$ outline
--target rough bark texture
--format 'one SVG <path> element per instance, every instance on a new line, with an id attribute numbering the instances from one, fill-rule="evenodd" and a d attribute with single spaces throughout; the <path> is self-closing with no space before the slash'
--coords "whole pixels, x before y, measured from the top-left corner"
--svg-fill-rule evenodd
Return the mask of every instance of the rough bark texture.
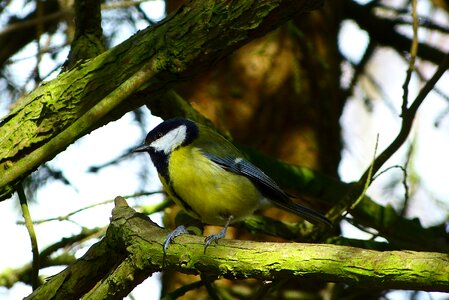
<path id="1" fill-rule="evenodd" d="M 210 0 L 190 2 L 159 24 L 146 30 L 140 32 L 116 47 L 98 56 L 63 73 L 54 80 L 47 82 L 19 101 L 10 114 L 3 119 L 0 128 L 0 199 L 5 199 L 13 192 L 17 183 L 44 162 L 49 160 L 81 136 L 101 125 L 108 114 L 118 117 L 144 102 L 130 104 L 129 106 L 119 105 L 138 89 L 146 89 L 148 97 L 154 96 L 155 92 L 172 84 L 200 73 L 206 68 L 241 45 L 271 30 L 293 17 L 319 6 L 323 2 L 310 0 L 296 1 L 248 1 L 218 2 Z M 118 106 L 120 111 L 114 111 Z"/>
<path id="2" fill-rule="evenodd" d="M 68 58 L 63 69 L 66 70 L 71 69 L 77 62 L 92 58 L 100 54 L 105 51 L 105 45 L 101 23 L 101 0 L 75 0 L 75 25 L 76 27 L 74 40 L 73 40 Z"/>
<path id="3" fill-rule="evenodd" d="M 176 238 L 176 242 L 171 245 L 165 257 L 161 248 L 168 231 L 158 227 L 146 217 L 129 208 L 123 198 L 118 197 L 112 215 L 111 223 L 104 239 L 95 245 L 81 258 L 77 262 L 53 277 L 25 299 L 77 299 L 85 295 L 90 299 L 117 299 L 126 295 L 147 276 L 164 269 L 175 270 L 189 274 L 207 273 L 209 279 L 222 277 L 230 279 L 254 278 L 259 280 L 274 281 L 290 278 L 306 280 L 344 282 L 355 285 L 362 283 L 372 288 L 387 289 L 408 289 L 442 291 L 449 291 L 449 257 L 445 254 L 426 252 L 400 251 L 388 251 L 382 252 L 344 246 L 288 243 L 284 244 L 221 240 L 218 245 L 211 245 L 204 255 L 204 238 L 188 235 Z"/>

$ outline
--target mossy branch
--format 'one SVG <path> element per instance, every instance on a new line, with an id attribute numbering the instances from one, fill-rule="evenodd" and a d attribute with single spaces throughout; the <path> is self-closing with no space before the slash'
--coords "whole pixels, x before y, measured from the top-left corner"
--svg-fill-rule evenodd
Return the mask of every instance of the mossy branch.
<path id="1" fill-rule="evenodd" d="M 44 162 L 49 160 L 79 138 L 111 120 L 119 118 L 127 112 L 140 106 L 149 99 L 153 99 L 170 88 L 173 84 L 200 74 L 218 60 L 249 41 L 266 33 L 301 13 L 317 8 L 322 4 L 322 0 L 283 0 L 275 1 L 243 0 L 229 1 L 204 0 L 190 1 L 163 21 L 136 34 L 121 44 L 88 61 L 78 64 L 68 71 L 61 74 L 55 79 L 42 85 L 16 103 L 16 107 L 0 122 L 0 200 L 8 197 L 15 189 L 17 183 Z M 137 91 L 144 92 L 139 98 L 131 97 Z"/>
<path id="2" fill-rule="evenodd" d="M 67 60 L 64 66 L 64 70 L 68 70 L 75 66 L 77 62 L 92 58 L 100 54 L 105 51 L 105 43 L 101 23 L 101 0 L 75 0 L 75 24 L 76 28 L 75 32 L 75 36 L 71 44 L 70 52 Z"/>
<path id="3" fill-rule="evenodd" d="M 52 295 L 53 299 L 78 298 L 86 294 L 95 299 L 111 299 L 126 295 L 143 280 L 155 272 L 166 270 L 174 270 L 190 274 L 206 273 L 211 276 L 239 279 L 251 278 L 274 281 L 289 278 L 339 282 L 377 289 L 408 289 L 449 292 L 449 256 L 444 253 L 404 251 L 376 251 L 335 245 L 287 243 L 272 243 L 231 240 L 220 240 L 217 245 L 210 246 L 204 255 L 204 238 L 188 235 L 179 236 L 169 248 L 166 256 L 163 255 L 162 245 L 168 231 L 159 227 L 142 214 L 137 213 L 127 205 L 123 198 L 117 197 L 110 225 L 104 239 L 93 246 L 82 258 L 62 272 L 54 276 L 26 299 L 39 299 L 44 295 Z"/>
<path id="4" fill-rule="evenodd" d="M 397 248 L 421 251 L 434 251 L 449 252 L 449 244 L 444 223 L 431 228 L 423 228 L 418 219 L 410 220 L 395 211 L 393 207 L 380 205 L 364 194 L 358 206 L 351 210 L 351 214 L 356 220 L 356 224 L 376 229 L 380 235 L 388 240 L 391 248 Z M 262 154 L 250 148 L 239 145 L 240 150 L 248 156 L 250 160 L 267 173 L 285 189 L 295 191 L 306 197 L 313 197 L 315 202 L 319 201 L 326 204 L 330 207 L 339 203 L 342 198 L 346 197 L 349 203 L 358 198 L 361 193 L 358 189 L 354 188 L 354 184 L 349 184 L 339 181 L 334 178 L 313 170 L 303 167 L 292 165 Z M 156 108 L 157 114 L 165 118 L 171 117 L 170 113 L 189 118 L 210 126 L 214 126 L 178 95 L 172 91 L 162 97 L 164 103 L 160 106 L 153 101 L 152 108 Z M 298 236 L 303 236 L 306 232 L 304 231 L 299 235 L 301 228 L 295 225 L 290 229 L 276 221 L 276 226 L 272 226 L 264 220 L 264 226 L 257 226 L 258 228 L 265 227 L 265 233 L 290 238 L 292 233 Z M 254 228 L 255 222 L 262 222 L 257 218 L 250 218 L 246 221 L 248 229 Z M 368 182 L 364 180 L 362 187 Z M 281 227 L 283 232 L 278 232 Z M 276 232 L 271 231 L 273 228 Z"/>
<path id="5" fill-rule="evenodd" d="M 25 223 L 26 228 L 27 228 L 31 243 L 32 257 L 32 271 L 31 277 L 32 287 L 34 291 L 39 285 L 39 265 L 40 265 L 38 244 L 36 235 L 29 208 L 27 199 L 22 185 L 20 183 L 18 191 L 19 200 L 21 205 L 22 213 Z"/>

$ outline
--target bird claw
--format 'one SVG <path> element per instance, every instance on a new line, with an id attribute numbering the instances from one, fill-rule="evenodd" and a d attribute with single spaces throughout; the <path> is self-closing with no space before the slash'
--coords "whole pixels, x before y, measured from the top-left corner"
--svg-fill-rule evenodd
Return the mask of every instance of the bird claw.
<path id="1" fill-rule="evenodd" d="M 181 225 L 168 234 L 163 244 L 163 248 L 164 254 L 165 255 L 168 248 L 169 244 L 171 244 L 176 237 L 183 234 L 188 234 L 188 232 L 184 225 Z"/>
<path id="2" fill-rule="evenodd" d="M 215 234 L 208 235 L 205 239 L 204 255 L 206 252 L 206 250 L 209 245 L 213 242 L 218 243 L 218 239 L 219 240 L 225 237 L 226 231 L 227 228 L 225 226 L 219 233 Z"/>

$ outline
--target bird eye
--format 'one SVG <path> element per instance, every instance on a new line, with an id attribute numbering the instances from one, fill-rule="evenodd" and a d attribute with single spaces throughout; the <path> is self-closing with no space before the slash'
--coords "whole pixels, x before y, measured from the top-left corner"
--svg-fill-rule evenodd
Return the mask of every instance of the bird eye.
<path id="1" fill-rule="evenodd" d="M 160 132 L 157 134 L 157 138 L 160 138 L 164 135 L 162 134 L 164 133 Z"/>

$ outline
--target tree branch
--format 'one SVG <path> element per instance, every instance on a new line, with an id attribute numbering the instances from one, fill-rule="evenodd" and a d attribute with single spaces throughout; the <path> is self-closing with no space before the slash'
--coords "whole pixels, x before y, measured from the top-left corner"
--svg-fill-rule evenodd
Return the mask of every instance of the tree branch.
<path id="1" fill-rule="evenodd" d="M 397 32 L 395 28 L 396 22 L 393 20 L 376 16 L 370 4 L 364 5 L 359 4 L 355 1 L 349 0 L 344 0 L 344 11 L 347 17 L 354 20 L 360 27 L 368 33 L 372 42 L 388 46 L 393 48 L 401 55 L 405 52 L 409 52 L 412 41 L 411 39 Z M 444 52 L 436 48 L 434 48 L 424 43 L 419 43 L 418 46 L 419 50 L 418 57 L 432 62 L 438 64 L 444 56 Z"/>
<path id="2" fill-rule="evenodd" d="M 75 25 L 76 27 L 74 40 L 72 42 L 69 55 L 64 67 L 64 70 L 70 69 L 79 61 L 94 57 L 105 51 L 105 46 L 101 24 L 101 1 L 97 0 L 75 0 Z"/>
<path id="3" fill-rule="evenodd" d="M 39 270 L 40 266 L 39 253 L 38 245 L 35 231 L 28 205 L 27 199 L 22 185 L 19 185 L 18 193 L 24 219 L 26 228 L 27 228 L 31 242 L 32 256 L 32 266 L 31 277 L 32 287 L 34 291 L 39 285 Z"/>
<path id="4" fill-rule="evenodd" d="M 328 218 L 332 221 L 339 219 L 345 211 L 352 211 L 355 203 L 360 197 L 364 195 L 366 183 L 371 183 L 372 179 L 372 174 L 376 174 L 377 172 L 385 163 L 404 143 L 407 139 L 410 132 L 418 109 L 441 77 L 449 68 L 449 51 L 443 58 L 437 69 L 431 78 L 426 83 L 409 107 L 404 102 L 402 105 L 402 124 L 399 132 L 395 138 L 383 152 L 376 157 L 368 169 L 364 173 L 357 182 L 350 187 L 347 193 L 337 204 L 333 206 L 331 210 L 328 214 Z"/>
<path id="5" fill-rule="evenodd" d="M 176 82 L 197 75 L 221 58 L 247 42 L 268 32 L 294 16 L 318 7 L 322 4 L 322 0 L 303 0 L 253 1 L 241 0 L 230 2 L 208 0 L 206 1 L 191 1 L 159 24 L 139 32 L 125 42 L 110 50 L 44 84 L 19 101 L 15 109 L 4 118 L 0 126 L 0 199 L 4 199 L 13 192 L 18 181 L 37 168 L 40 164 L 51 159 L 80 137 L 103 124 L 102 118 L 111 113 L 118 117 L 143 104 L 146 99 L 139 99 L 138 103 L 132 103 L 125 107 L 120 105 L 136 90 L 141 89 L 148 91 L 148 97 L 155 97 L 160 90 L 165 90 Z"/>
<path id="6" fill-rule="evenodd" d="M 420 251 L 434 251 L 449 252 L 449 242 L 444 224 L 425 229 L 420 223 L 418 219 L 410 220 L 397 213 L 393 207 L 380 205 L 365 195 L 362 200 L 351 213 L 356 220 L 357 224 L 375 229 L 389 241 L 391 248 L 415 250 Z M 240 145 L 239 149 L 247 155 L 253 163 L 272 176 L 274 180 L 287 190 L 300 192 L 302 196 L 313 197 L 315 205 L 318 202 L 326 203 L 329 207 L 334 205 L 349 193 L 353 185 L 338 181 L 334 178 L 304 167 L 292 165 L 262 154 L 250 148 Z M 166 119 L 175 115 L 192 119 L 209 126 L 214 126 L 175 92 L 170 92 L 159 98 L 151 99 L 151 111 Z M 265 220 L 263 226 L 255 225 L 258 221 L 246 223 L 249 230 L 264 227 L 264 233 L 283 237 L 292 240 L 292 235 L 305 237 L 307 229 L 295 225 L 290 227 L 278 222 L 273 226 Z M 361 194 L 357 194 L 355 199 Z"/>
<path id="7" fill-rule="evenodd" d="M 86 293 L 96 299 L 111 299 L 124 296 L 143 280 L 155 272 L 166 270 L 174 270 L 189 274 L 206 273 L 211 276 L 239 279 L 254 278 L 260 280 L 279 280 L 287 278 L 295 278 L 339 282 L 380 289 L 407 289 L 441 291 L 449 291 L 449 256 L 443 253 L 403 251 L 387 251 L 383 252 L 342 246 L 316 244 L 274 243 L 228 240 L 220 240 L 218 245 L 210 246 L 204 255 L 204 238 L 188 235 L 179 236 L 169 248 L 165 258 L 163 253 L 162 246 L 168 232 L 154 224 L 147 217 L 136 212 L 128 206 L 123 198 L 117 197 L 110 225 L 104 239 L 95 245 L 77 262 L 53 277 L 26 299 L 38 299 L 52 290 L 53 299 L 68 298 L 78 298 Z"/>

